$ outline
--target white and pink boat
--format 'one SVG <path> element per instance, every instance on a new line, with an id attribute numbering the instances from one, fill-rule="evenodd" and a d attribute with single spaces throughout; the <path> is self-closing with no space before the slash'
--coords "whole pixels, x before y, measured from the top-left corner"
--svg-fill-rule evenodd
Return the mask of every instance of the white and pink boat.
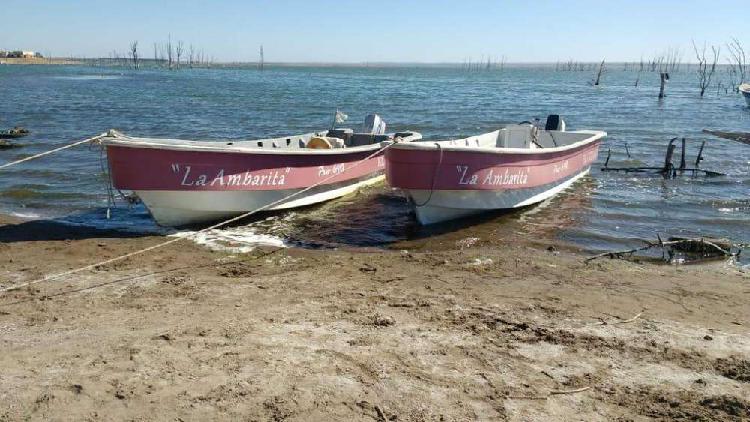
<path id="1" fill-rule="evenodd" d="M 333 199 L 350 193 L 363 186 L 382 180 L 385 163 L 383 153 L 375 154 L 388 143 L 397 141 L 405 143 L 422 138 L 418 132 L 408 132 L 389 134 L 355 133 L 350 129 L 334 129 L 326 131 L 278 138 L 247 141 L 195 141 L 130 137 L 114 131 L 101 142 L 106 149 L 113 186 L 118 189 L 132 191 L 140 198 L 158 224 L 166 226 L 181 226 L 218 220 L 265 207 L 270 210 L 284 209 L 309 205 Z M 384 129 L 384 124 L 378 118 L 375 133 Z M 313 186 L 315 187 L 283 201 L 288 196 Z"/>
<path id="2" fill-rule="evenodd" d="M 415 209 L 418 221 L 424 225 L 470 216 L 486 211 L 521 207 L 540 202 L 561 192 L 587 173 L 597 157 L 601 140 L 606 136 L 606 132 L 585 130 L 565 131 L 564 122 L 557 116 L 550 116 L 543 131 L 533 124 L 509 125 L 485 134 L 447 141 L 395 144 L 386 151 L 386 178 L 390 185 L 403 191 Z"/>

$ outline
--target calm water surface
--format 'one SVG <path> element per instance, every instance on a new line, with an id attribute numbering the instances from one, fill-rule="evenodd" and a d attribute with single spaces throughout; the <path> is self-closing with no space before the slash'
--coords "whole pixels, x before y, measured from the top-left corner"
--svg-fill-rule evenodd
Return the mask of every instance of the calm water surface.
<path id="1" fill-rule="evenodd" d="M 577 184 L 576 188 L 540 207 L 480 219 L 475 224 L 452 227 L 458 238 L 489 232 L 502 225 L 521 222 L 524 227 L 544 226 L 562 228 L 560 236 L 596 251 L 638 244 L 639 239 L 654 239 L 656 235 L 706 235 L 732 238 L 735 242 L 750 243 L 750 147 L 702 135 L 702 128 L 750 131 L 750 113 L 741 96 L 710 90 L 705 99 L 698 99 L 694 72 L 673 73 L 665 101 L 657 101 L 658 75 L 646 72 L 634 88 L 636 73 L 613 68 L 605 75 L 602 87 L 589 86 L 593 72 L 556 72 L 544 69 L 520 68 L 470 73 L 448 68 L 404 68 L 300 67 L 272 68 L 261 73 L 254 69 L 196 69 L 177 72 L 56 66 L 0 66 L 0 127 L 25 126 L 34 133 L 20 141 L 24 147 L 0 151 L 0 164 L 115 128 L 132 135 L 181 137 L 191 139 L 247 139 L 306 132 L 327 127 L 336 106 L 349 114 L 352 125 L 359 124 L 367 113 L 379 112 L 393 130 L 417 129 L 427 140 L 471 135 L 495 129 L 497 124 L 518 122 L 553 113 L 563 114 L 570 129 L 601 129 L 609 133 L 590 177 Z M 99 149 L 78 148 L 8 169 L 0 174 L 0 212 L 26 216 L 63 219 L 72 223 L 126 228 L 148 232 L 156 230 L 142 207 L 130 209 L 120 205 L 109 222 L 103 217 L 107 199 Z M 384 186 L 325 205 L 278 215 L 252 224 L 254 231 L 322 245 L 381 246 L 431 233 L 418 229 L 402 196 Z M 673 136 L 688 137 L 688 160 L 693 160 L 702 139 L 707 141 L 703 168 L 725 172 L 727 177 L 675 179 L 600 172 L 609 148 L 612 152 L 611 165 L 660 165 L 669 139 Z M 627 142 L 632 158 L 624 153 Z"/>

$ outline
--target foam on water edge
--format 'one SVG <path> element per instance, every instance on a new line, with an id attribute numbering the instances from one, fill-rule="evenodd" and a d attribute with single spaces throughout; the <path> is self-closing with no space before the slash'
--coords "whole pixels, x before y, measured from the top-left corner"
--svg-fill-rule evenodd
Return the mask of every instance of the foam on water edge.
<path id="1" fill-rule="evenodd" d="M 10 212 L 9 214 L 14 217 L 16 217 L 26 219 L 34 219 L 41 218 L 41 215 L 36 213 L 28 212 Z"/>
<path id="2" fill-rule="evenodd" d="M 224 229 L 215 229 L 204 232 L 188 231 L 180 231 L 169 235 L 175 237 L 188 238 L 192 240 L 197 244 L 207 247 L 212 250 L 217 251 L 233 253 L 249 253 L 259 246 L 289 247 L 289 244 L 283 239 L 275 236 L 259 233 L 248 226 Z"/>

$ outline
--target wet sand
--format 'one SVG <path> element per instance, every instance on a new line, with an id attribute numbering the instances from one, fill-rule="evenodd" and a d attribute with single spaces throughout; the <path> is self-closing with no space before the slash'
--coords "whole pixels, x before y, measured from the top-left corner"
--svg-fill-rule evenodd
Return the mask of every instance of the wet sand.
<path id="1" fill-rule="evenodd" d="M 338 420 L 359 421 L 498 420 L 747 420 L 750 410 L 750 275 L 731 265 L 672 266 L 605 260 L 584 264 L 585 255 L 544 232 L 530 233 L 510 227 L 500 232 L 486 232 L 463 238 L 449 233 L 397 244 L 391 249 L 320 250 L 261 248 L 242 256 L 216 252 L 187 241 L 74 276 L 0 294 L 0 420 Z M 159 243 L 162 237 L 139 237 L 116 232 L 74 229 L 49 222 L 25 222 L 2 216 L 0 230 L 0 284 L 5 287 L 88 264 Z"/>

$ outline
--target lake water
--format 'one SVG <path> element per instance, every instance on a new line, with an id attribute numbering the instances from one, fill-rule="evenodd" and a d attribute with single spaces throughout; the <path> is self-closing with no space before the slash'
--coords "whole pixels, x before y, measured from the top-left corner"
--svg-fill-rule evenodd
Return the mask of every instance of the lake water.
<path id="1" fill-rule="evenodd" d="M 705 98 L 699 99 L 695 72 L 673 72 L 664 101 L 658 101 L 658 74 L 642 73 L 639 87 L 633 87 L 637 74 L 613 65 L 598 88 L 590 85 L 594 72 L 556 72 L 550 69 L 516 67 L 479 72 L 437 67 L 272 67 L 263 72 L 251 69 L 138 70 L 66 66 L 0 66 L 0 129 L 20 125 L 29 128 L 34 134 L 20 140 L 24 147 L 0 151 L 0 164 L 115 128 L 132 135 L 181 137 L 191 139 L 247 139 L 286 135 L 327 128 L 336 107 L 349 114 L 351 125 L 358 125 L 368 113 L 379 112 L 392 130 L 417 130 L 428 140 L 466 136 L 496 129 L 497 124 L 514 123 L 554 113 L 563 115 L 570 129 L 600 129 L 609 133 L 592 173 L 571 191 L 543 206 L 481 220 L 478 227 L 524 221 L 561 228 L 560 236 L 592 250 L 620 248 L 663 235 L 700 235 L 726 237 L 738 243 L 750 243 L 750 147 L 701 134 L 703 128 L 750 131 L 750 112 L 740 95 L 709 89 Z M 0 172 L 0 212 L 32 217 L 56 218 L 73 223 L 125 228 L 149 232 L 157 230 L 142 207 L 130 209 L 120 203 L 109 222 L 103 217 L 107 199 L 100 150 L 81 147 L 7 169 Z M 384 186 L 319 207 L 272 216 L 252 225 L 254 232 L 325 245 L 383 246 L 421 234 L 402 196 Z M 611 148 L 610 165 L 661 165 L 669 138 L 688 137 L 688 161 L 693 160 L 702 139 L 707 141 L 702 168 L 724 172 L 726 177 L 664 179 L 659 176 L 602 173 L 599 169 Z M 461 235 L 477 232 L 477 224 L 454 229 Z M 627 159 L 626 143 L 633 158 Z"/>

